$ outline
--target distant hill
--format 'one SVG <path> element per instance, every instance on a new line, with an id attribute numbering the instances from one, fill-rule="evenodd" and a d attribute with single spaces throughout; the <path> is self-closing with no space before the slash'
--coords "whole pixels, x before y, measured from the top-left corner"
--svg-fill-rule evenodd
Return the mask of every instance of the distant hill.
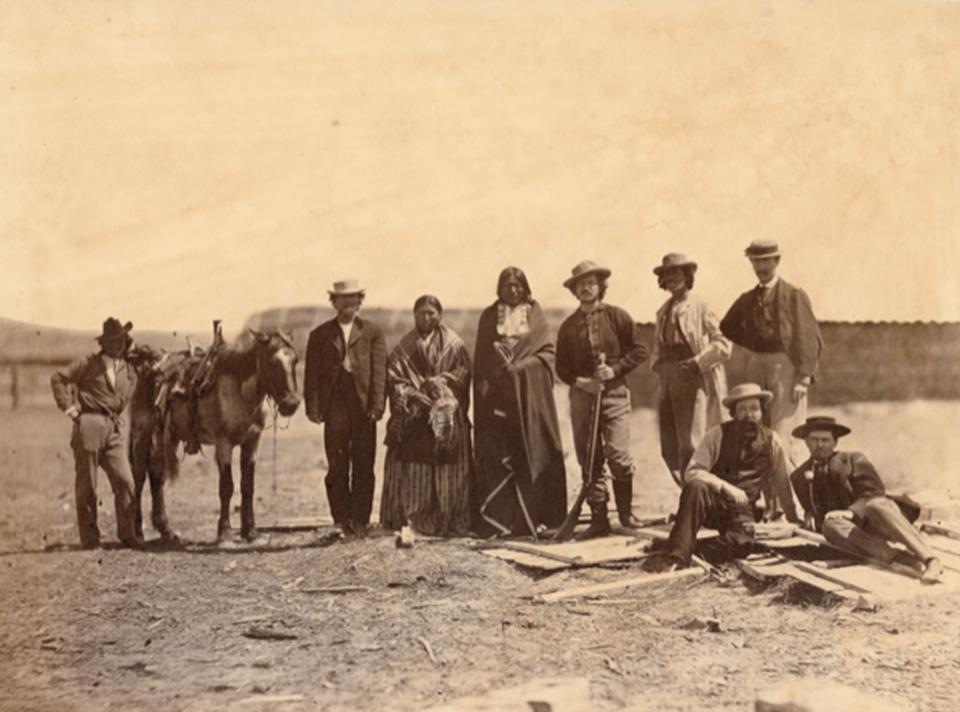
<path id="1" fill-rule="evenodd" d="M 906 322 L 827 322 L 820 323 L 825 344 L 818 379 L 811 396 L 813 406 L 851 402 L 915 399 L 919 398 L 960 399 L 960 323 Z M 302 305 L 270 309 L 251 315 L 244 326 L 265 331 L 279 327 L 291 333 L 298 352 L 303 359 L 308 333 L 312 328 L 334 315 L 329 305 Z M 362 314 L 381 325 L 385 330 L 388 349 L 413 327 L 412 311 L 365 308 Z M 634 405 L 652 406 L 656 403 L 657 380 L 647 362 L 628 375 Z M 444 321 L 463 338 L 472 354 L 481 309 L 449 309 L 444 312 Z M 746 379 L 745 352 L 736 347 L 726 370 L 731 384 L 741 383 Z M 546 317 L 554 334 L 570 310 L 545 309 Z M 642 339 L 649 345 L 653 341 L 654 325 L 649 322 L 640 322 Z"/>
<path id="2" fill-rule="evenodd" d="M 31 324 L 8 319 L 0 318 L 0 361 L 28 361 L 59 362 L 68 361 L 98 349 L 95 337 L 101 333 L 99 329 L 87 331 L 70 330 Z M 141 331 L 134 329 L 132 334 L 136 341 L 167 350 L 185 349 L 187 332 Z M 210 334 L 199 335 L 189 332 L 190 337 L 197 343 L 207 344 L 211 341 Z"/>
<path id="3" fill-rule="evenodd" d="M 853 402 L 906 400 L 923 398 L 960 399 L 960 323 L 822 322 L 825 346 L 818 379 L 812 391 L 812 406 Z M 98 330 L 79 331 L 40 326 L 0 318 L 0 409 L 11 403 L 17 390 L 20 405 L 50 405 L 49 376 L 58 365 L 95 350 Z M 244 338 L 247 328 L 266 331 L 279 328 L 291 334 L 303 367 L 307 337 L 311 329 L 334 315 L 329 305 L 303 305 L 270 309 L 251 315 L 236 336 Z M 411 310 L 363 308 L 363 315 L 383 326 L 389 350 L 414 326 Z M 658 382 L 647 362 L 627 376 L 635 406 L 655 406 Z M 463 338 L 472 354 L 481 309 L 450 309 L 444 312 L 444 321 Z M 186 348 L 186 332 L 134 331 L 136 341 L 169 350 Z M 745 353 L 737 348 L 726 368 L 731 385 L 745 380 Z M 545 313 L 554 334 L 568 311 L 549 308 Z M 653 324 L 640 323 L 642 339 L 649 345 L 653 340 Z M 189 334 L 196 344 L 207 345 L 211 340 L 211 333 Z"/>

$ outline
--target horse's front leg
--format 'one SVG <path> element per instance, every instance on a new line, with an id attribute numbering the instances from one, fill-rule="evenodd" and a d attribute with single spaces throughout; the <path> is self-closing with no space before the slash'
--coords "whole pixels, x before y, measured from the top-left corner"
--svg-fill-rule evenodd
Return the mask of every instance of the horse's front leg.
<path id="1" fill-rule="evenodd" d="M 258 533 L 255 525 L 254 504 L 254 495 L 255 469 L 260 440 L 260 434 L 259 433 L 242 443 L 240 459 L 241 467 L 241 535 L 248 541 L 256 540 Z"/>
<path id="2" fill-rule="evenodd" d="M 221 440 L 216 443 L 215 455 L 219 473 L 219 484 L 220 512 L 217 529 L 217 541 L 223 541 L 229 536 L 230 528 L 230 505 L 234 487 L 232 472 L 232 444 L 226 440 Z"/>

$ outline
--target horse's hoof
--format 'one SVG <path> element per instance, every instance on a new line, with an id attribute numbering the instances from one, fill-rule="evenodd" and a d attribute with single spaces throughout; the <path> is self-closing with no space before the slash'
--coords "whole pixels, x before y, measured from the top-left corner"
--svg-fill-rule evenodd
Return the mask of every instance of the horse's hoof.
<path id="1" fill-rule="evenodd" d="M 231 538 L 232 530 L 228 523 L 228 525 L 222 525 L 218 526 L 216 540 L 218 543 L 226 541 Z"/>
<path id="2" fill-rule="evenodd" d="M 182 544 L 181 537 L 176 533 L 170 530 L 165 530 L 161 532 L 161 540 L 165 545 L 178 546 Z"/>
<path id="3" fill-rule="evenodd" d="M 244 540 L 248 542 L 253 542 L 259 538 L 259 533 L 256 527 L 252 527 L 242 531 L 241 535 Z"/>

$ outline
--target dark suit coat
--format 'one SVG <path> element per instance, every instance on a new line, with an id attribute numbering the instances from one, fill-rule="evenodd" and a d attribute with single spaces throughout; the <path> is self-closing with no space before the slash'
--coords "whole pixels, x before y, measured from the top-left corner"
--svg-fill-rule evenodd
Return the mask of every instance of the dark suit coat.
<path id="1" fill-rule="evenodd" d="M 311 332 L 308 339 L 304 376 L 304 395 L 305 407 L 308 417 L 319 422 L 324 420 L 330 405 L 330 396 L 343 360 L 344 346 L 341 328 L 335 318 L 320 325 Z M 348 347 L 353 376 L 360 401 L 366 413 L 379 419 L 383 414 L 385 407 L 386 364 L 387 356 L 384 332 L 376 325 L 357 316 L 354 321 Z"/>
<path id="2" fill-rule="evenodd" d="M 790 476 L 792 486 L 805 512 L 815 516 L 817 530 L 821 528 L 825 514 L 830 511 L 847 509 L 856 501 L 863 498 L 867 499 L 885 494 L 885 488 L 876 470 L 864 454 L 859 452 L 836 451 L 829 460 L 829 470 L 826 477 L 820 475 L 814 477 L 812 483 L 807 482 L 805 473 L 813 470 L 813 460 L 809 459 L 797 468 Z M 813 497 L 811 501 L 811 489 Z"/>
<path id="3" fill-rule="evenodd" d="M 802 289 L 791 285 L 781 278 L 775 287 L 776 310 L 780 337 L 787 355 L 800 375 L 812 377 L 816 374 L 823 343 L 819 327 L 808 296 Z M 755 299 L 755 293 L 752 289 L 740 296 L 729 309 L 720 324 L 721 333 L 741 347 L 751 348 Z"/>

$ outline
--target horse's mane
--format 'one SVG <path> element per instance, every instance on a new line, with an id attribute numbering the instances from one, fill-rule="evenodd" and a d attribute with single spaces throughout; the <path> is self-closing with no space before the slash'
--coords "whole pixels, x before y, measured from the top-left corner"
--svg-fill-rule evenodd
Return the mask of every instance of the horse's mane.
<path id="1" fill-rule="evenodd" d="M 257 370 L 257 351 L 258 345 L 255 339 L 245 345 L 239 344 L 225 346 L 217 357 L 218 370 L 222 373 L 242 377 L 248 376 Z"/>

